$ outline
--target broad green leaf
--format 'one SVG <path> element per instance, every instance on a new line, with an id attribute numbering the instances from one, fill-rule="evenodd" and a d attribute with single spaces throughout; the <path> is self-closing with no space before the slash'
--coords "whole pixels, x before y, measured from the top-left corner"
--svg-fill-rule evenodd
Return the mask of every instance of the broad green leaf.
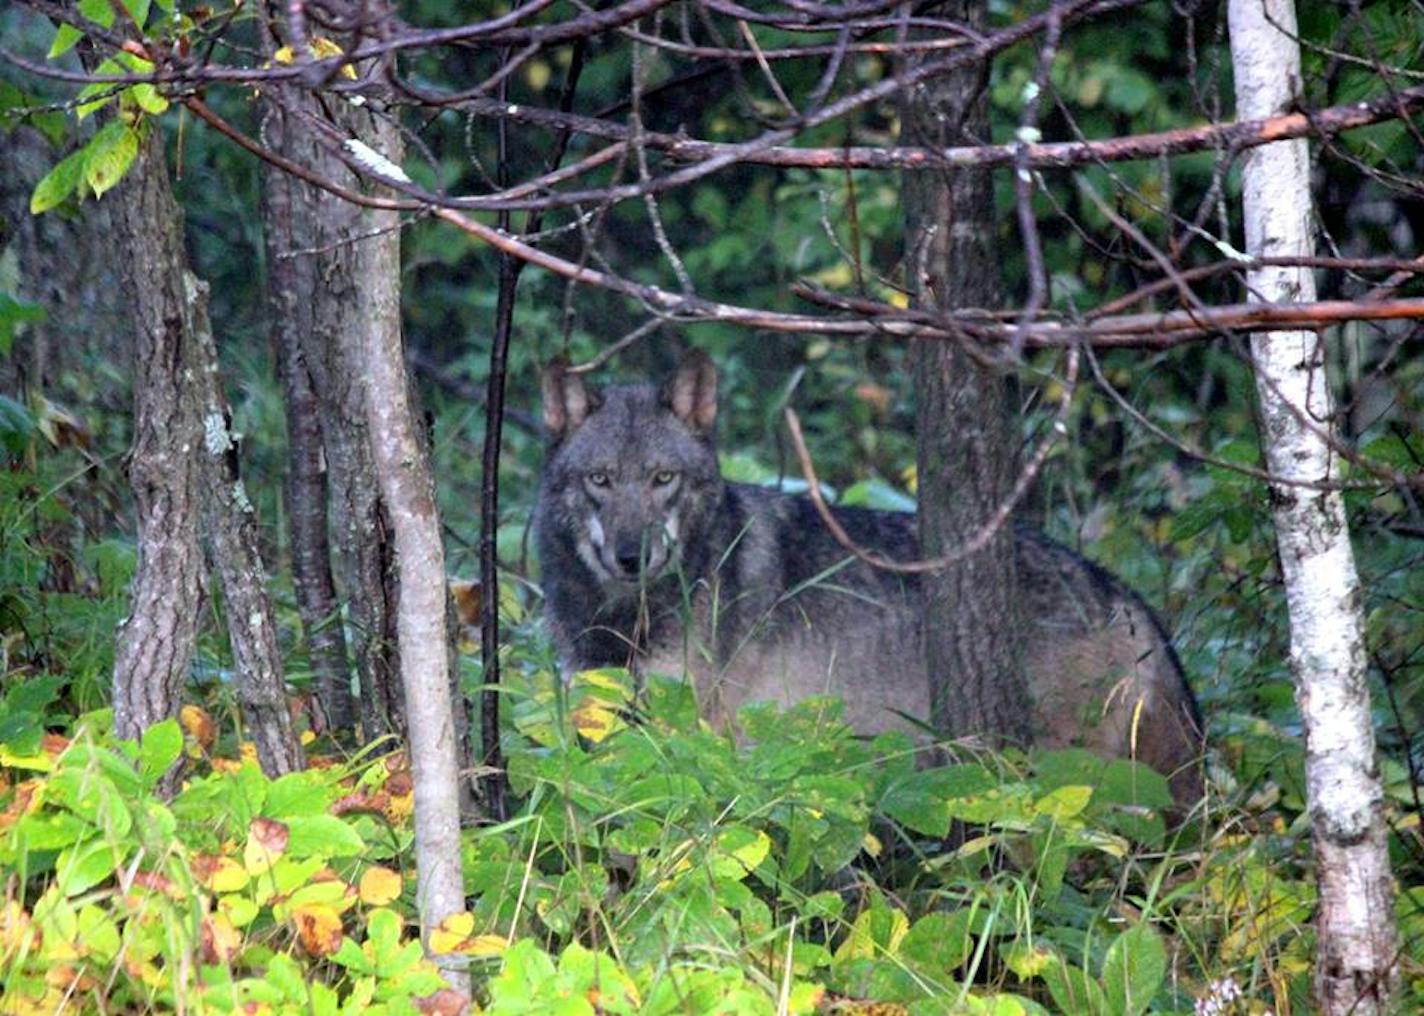
<path id="1" fill-rule="evenodd" d="M 1080 1016 L 1104 1016 L 1108 1011 L 1102 988 L 1081 969 L 1067 962 L 1059 956 L 1041 971 L 1054 1002 L 1060 1011 Z"/>
<path id="2" fill-rule="evenodd" d="M 132 18 L 137 27 L 142 28 L 147 20 L 150 8 L 150 0 L 121 0 L 125 9 Z"/>
<path id="3" fill-rule="evenodd" d="M 947 973 L 960 967 L 970 956 L 973 946 L 970 930 L 971 911 L 966 907 L 952 912 L 940 911 L 932 912 L 917 920 L 907 933 L 901 947 L 901 955 L 926 969 L 942 973 Z"/>
<path id="4" fill-rule="evenodd" d="M 38 215 L 60 204 L 72 193 L 82 176 L 87 155 L 85 149 L 81 148 L 64 159 L 58 164 L 36 184 L 30 200 L 30 210 L 32 214 Z"/>
<path id="5" fill-rule="evenodd" d="M 82 31 L 68 23 L 60 23 L 57 28 L 55 36 L 47 53 L 47 59 L 54 59 L 69 51 L 85 35 Z"/>
<path id="6" fill-rule="evenodd" d="M 164 113 L 169 107 L 170 103 L 165 97 L 160 94 L 154 85 L 147 83 L 140 83 L 132 86 L 127 93 L 143 111 L 155 115 Z"/>
<path id="7" fill-rule="evenodd" d="M 143 732 L 140 742 L 140 768 L 146 785 L 152 789 L 179 758 L 183 747 L 183 734 L 176 719 L 170 718 L 152 726 Z"/>
<path id="8" fill-rule="evenodd" d="M 79 0 L 77 7 L 83 16 L 105 28 L 111 27 L 114 21 L 115 14 L 109 0 Z"/>
<path id="9" fill-rule="evenodd" d="M 1102 981 L 1110 1011 L 1116 1016 L 1137 1016 L 1146 1011 L 1165 976 L 1167 959 L 1165 949 L 1159 935 L 1149 924 L 1141 923 L 1125 931 L 1109 946 L 1104 961 Z"/>
<path id="10" fill-rule="evenodd" d="M 58 888 L 64 895 L 71 898 L 83 893 L 107 879 L 123 861 L 125 855 L 114 844 L 102 839 L 93 839 L 66 849 L 59 856 L 55 868 Z"/>
<path id="11" fill-rule="evenodd" d="M 343 820 L 331 815 L 294 816 L 286 820 L 289 836 L 286 853 L 293 858 L 312 857 L 318 856 L 328 858 L 360 855 L 365 849 L 365 844 L 360 835 Z"/>
<path id="12" fill-rule="evenodd" d="M 331 779 L 316 769 L 285 774 L 273 781 L 269 787 L 263 814 L 271 818 L 283 820 L 297 817 L 323 815 L 331 802 L 332 796 L 328 786 Z"/>
<path id="13" fill-rule="evenodd" d="M 139 151 L 139 136 L 137 131 L 120 121 L 113 121 L 105 126 L 86 146 L 88 152 L 84 166 L 84 178 L 96 197 L 100 197 L 117 183 L 129 168 Z"/>
<path id="14" fill-rule="evenodd" d="M 1091 786 L 1069 785 L 1057 788 L 1037 800 L 1032 807 L 1037 814 L 1049 817 L 1057 823 L 1078 815 L 1085 809 L 1094 794 Z"/>

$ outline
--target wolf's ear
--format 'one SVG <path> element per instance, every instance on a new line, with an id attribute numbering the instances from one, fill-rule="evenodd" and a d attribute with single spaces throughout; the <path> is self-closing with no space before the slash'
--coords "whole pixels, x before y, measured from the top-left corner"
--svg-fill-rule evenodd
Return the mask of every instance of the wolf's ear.
<path id="1" fill-rule="evenodd" d="M 541 381 L 543 408 L 543 420 L 549 438 L 556 441 L 562 440 L 583 423 L 595 403 L 584 385 L 581 376 L 568 371 L 568 360 L 560 355 L 550 362 L 543 372 Z"/>
<path id="2" fill-rule="evenodd" d="M 663 391 L 664 402 L 680 420 L 696 433 L 705 434 L 710 432 L 715 422 L 717 410 L 717 379 L 715 367 L 709 357 L 702 350 L 692 349 L 684 355 L 675 374 L 666 384 Z"/>

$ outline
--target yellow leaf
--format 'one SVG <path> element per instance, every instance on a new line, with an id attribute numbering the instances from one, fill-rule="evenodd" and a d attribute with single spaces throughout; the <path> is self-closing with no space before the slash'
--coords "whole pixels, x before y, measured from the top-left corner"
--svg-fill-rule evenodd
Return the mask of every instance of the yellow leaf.
<path id="1" fill-rule="evenodd" d="M 359 884 L 359 896 L 362 902 L 374 906 L 383 906 L 396 900 L 400 895 L 402 888 L 402 879 L 398 873 L 383 866 L 373 866 L 362 874 Z"/>
<path id="2" fill-rule="evenodd" d="M 535 60 L 526 65 L 524 73 L 526 81 L 533 90 L 542 90 L 547 84 L 551 76 L 551 68 L 547 62 L 540 60 Z"/>
<path id="3" fill-rule="evenodd" d="M 1057 822 L 1079 815 L 1089 803 L 1093 792 L 1091 787 L 1080 785 L 1068 785 L 1054 789 L 1034 803 L 1033 809 L 1036 814 L 1048 816 Z"/>
<path id="4" fill-rule="evenodd" d="M 595 743 L 600 743 L 613 733 L 624 727 L 624 723 L 614 710 L 595 700 L 591 700 L 583 703 L 572 712 L 572 722 L 578 733 Z"/>
<path id="5" fill-rule="evenodd" d="M 580 671 L 575 675 L 574 682 L 575 686 L 584 685 L 615 692 L 617 701 L 630 701 L 632 697 L 631 676 L 625 668 L 599 668 Z"/>
<path id="6" fill-rule="evenodd" d="M 436 930 L 443 931 L 463 937 L 468 936 L 474 929 L 474 915 L 466 911 L 448 915 L 439 924 Z"/>
<path id="7" fill-rule="evenodd" d="M 1056 954 L 1045 946 L 1020 945 L 1003 952 L 1004 964 L 1022 980 L 1027 980 L 1037 976 L 1050 967 Z"/>
<path id="8" fill-rule="evenodd" d="M 205 878 L 200 878 L 200 883 L 215 893 L 230 893 L 241 889 L 247 885 L 250 877 L 249 870 L 232 857 L 220 857 Z"/>
<path id="9" fill-rule="evenodd" d="M 854 271 L 852 265 L 845 261 L 841 261 L 810 276 L 811 280 L 818 282 L 829 288 L 843 287 L 848 285 L 854 280 Z"/>
<path id="10" fill-rule="evenodd" d="M 719 846 L 730 856 L 736 859 L 748 873 L 757 868 L 769 854 L 772 844 L 766 833 L 757 830 L 755 838 L 732 849 L 728 849 L 724 842 L 731 836 L 741 836 L 740 831 L 730 832 L 720 837 Z"/>
<path id="11" fill-rule="evenodd" d="M 336 43 L 326 37 L 318 36 L 313 38 L 309 48 L 313 57 L 317 59 L 324 59 L 341 56 L 345 53 Z M 355 69 L 349 63 L 342 67 L 340 72 L 344 77 L 353 80 L 357 77 Z"/>
<path id="12" fill-rule="evenodd" d="M 900 943 L 908 931 L 909 923 L 907 916 L 897 908 L 889 908 L 890 924 L 887 939 L 884 943 L 877 942 L 876 924 L 883 919 L 883 912 L 869 909 L 862 911 L 856 919 L 847 938 L 834 953 L 835 963 L 842 964 L 851 959 L 864 958 L 877 958 L 895 954 Z"/>
<path id="13" fill-rule="evenodd" d="M 441 955 L 459 954 L 477 957 L 484 957 L 502 955 L 508 946 L 504 936 L 492 934 L 471 935 L 474 929 L 474 915 L 468 912 L 461 912 L 447 916 L 431 933 L 428 946 L 433 953 Z"/>
<path id="14" fill-rule="evenodd" d="M 862 839 L 862 850 L 873 858 L 878 858 L 883 850 L 883 843 L 872 833 L 866 832 Z"/>
<path id="15" fill-rule="evenodd" d="M 272 59 L 274 63 L 283 64 L 291 64 L 294 59 L 294 52 L 291 46 L 283 46 L 274 52 Z"/>
<path id="16" fill-rule="evenodd" d="M 484 957 L 502 955 L 508 947 L 508 943 L 503 935 L 484 934 L 473 937 L 467 940 L 460 950 L 461 954 L 477 957 Z"/>
<path id="17" fill-rule="evenodd" d="M 0 905 L 0 963 L 7 959 L 22 947 L 29 948 L 35 944 L 35 933 L 32 927 L 30 917 L 18 901 L 11 899 Z"/>

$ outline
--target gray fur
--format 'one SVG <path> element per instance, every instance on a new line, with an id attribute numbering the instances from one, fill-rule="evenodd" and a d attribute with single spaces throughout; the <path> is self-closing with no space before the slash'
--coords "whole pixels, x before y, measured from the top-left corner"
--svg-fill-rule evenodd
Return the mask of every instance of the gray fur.
<path id="1" fill-rule="evenodd" d="M 540 490 L 535 527 L 546 596 L 546 619 L 566 667 L 627 666 L 646 672 L 686 675 L 693 683 L 705 717 L 730 727 L 740 705 L 755 698 L 789 704 L 818 693 L 843 698 L 847 721 L 864 734 L 909 726 L 903 717 L 929 718 L 929 682 L 923 661 L 918 589 L 915 579 L 874 569 L 850 557 L 825 529 L 809 499 L 721 480 L 715 446 L 716 375 L 706 357 L 694 352 L 666 385 L 615 386 L 595 393 L 557 363 L 545 374 L 545 418 L 550 440 Z M 1030 528 L 1015 529 L 1025 653 L 1037 742 L 1052 746 L 1082 745 L 1107 756 L 1134 756 L 1172 777 L 1173 792 L 1184 804 L 1199 795 L 1200 724 L 1197 706 L 1159 621 L 1144 602 L 1109 573 Z M 838 508 L 835 514 L 856 542 L 905 561 L 918 556 L 912 514 Z"/>

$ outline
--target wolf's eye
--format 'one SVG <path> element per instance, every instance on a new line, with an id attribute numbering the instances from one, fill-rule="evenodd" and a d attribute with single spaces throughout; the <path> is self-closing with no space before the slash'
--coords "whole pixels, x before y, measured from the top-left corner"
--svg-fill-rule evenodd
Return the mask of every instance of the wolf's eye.
<path id="1" fill-rule="evenodd" d="M 677 474 L 669 470 L 662 470 L 655 473 L 653 477 L 654 486 L 666 486 L 672 483 L 675 479 Z"/>
<path id="2" fill-rule="evenodd" d="M 607 474 L 602 471 L 595 471 L 587 474 L 587 481 L 592 485 L 596 487 L 605 487 L 609 486 L 610 480 Z"/>

